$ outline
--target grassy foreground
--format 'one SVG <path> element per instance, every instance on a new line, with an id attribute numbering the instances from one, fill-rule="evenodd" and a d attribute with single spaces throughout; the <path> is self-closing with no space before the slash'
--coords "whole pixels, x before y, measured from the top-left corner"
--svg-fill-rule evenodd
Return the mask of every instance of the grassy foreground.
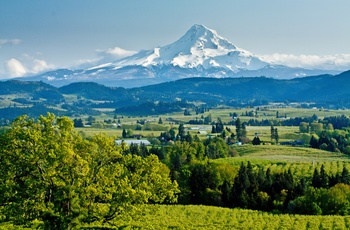
<path id="1" fill-rule="evenodd" d="M 280 214 L 280 215 L 257 211 L 249 210 L 223 208 L 206 206 L 197 206 L 191 205 L 187 206 L 179 205 L 148 205 L 141 207 L 138 213 L 132 220 L 126 221 L 114 221 L 114 229 L 270 229 L 295 229 L 299 230 L 308 229 L 350 229 L 350 216 L 314 216 L 296 215 Z M 83 227 L 86 229 L 96 229 L 99 227 L 91 225 Z"/>
<path id="2" fill-rule="evenodd" d="M 266 229 L 270 230 L 277 229 L 293 229 L 298 230 L 321 229 L 350 229 L 350 216 L 315 216 L 280 214 L 275 214 L 259 211 L 239 209 L 234 209 L 197 205 L 144 205 L 138 209 L 131 219 L 119 220 L 115 220 L 108 224 L 95 223 L 78 227 L 76 229 L 152 229 L 181 229 L 185 230 L 192 229 L 255 229 L 259 230 Z M 0 223 L 0 229 L 40 229 L 41 224 L 34 221 L 29 227 L 15 226 L 10 223 Z"/>

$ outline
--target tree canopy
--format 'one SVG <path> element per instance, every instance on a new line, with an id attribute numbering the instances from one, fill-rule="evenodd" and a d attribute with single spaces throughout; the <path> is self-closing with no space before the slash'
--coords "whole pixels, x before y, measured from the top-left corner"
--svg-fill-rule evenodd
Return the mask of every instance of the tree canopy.
<path id="1" fill-rule="evenodd" d="M 122 155 L 121 150 L 113 141 L 102 135 L 96 136 L 90 140 L 85 140 L 74 131 L 73 122 L 66 117 L 55 117 L 52 113 L 45 116 L 41 116 L 36 120 L 23 116 L 15 119 L 8 131 L 0 135 L 0 210 L 6 221 L 12 221 L 17 224 L 24 224 L 36 219 L 43 221 L 45 229 L 69 229 L 81 223 L 97 221 L 106 222 L 132 209 L 135 204 L 150 203 L 175 202 L 179 191 L 176 181 L 170 181 L 168 168 L 157 159 L 154 155 L 144 158 L 134 155 Z"/>

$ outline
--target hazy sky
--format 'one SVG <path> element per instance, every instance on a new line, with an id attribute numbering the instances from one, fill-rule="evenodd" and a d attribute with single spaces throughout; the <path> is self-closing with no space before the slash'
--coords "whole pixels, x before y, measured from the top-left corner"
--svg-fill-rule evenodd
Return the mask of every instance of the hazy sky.
<path id="1" fill-rule="evenodd" d="M 34 74 L 51 69 L 66 67 L 71 68 L 101 60 L 105 60 L 125 55 L 126 50 L 137 51 L 166 45 L 178 39 L 194 24 L 202 24 L 214 30 L 237 46 L 269 60 L 284 64 L 317 68 L 350 69 L 350 0 L 286 0 L 280 1 L 270 0 L 147 0 L 14 0 L 0 0 L 0 78 Z"/>

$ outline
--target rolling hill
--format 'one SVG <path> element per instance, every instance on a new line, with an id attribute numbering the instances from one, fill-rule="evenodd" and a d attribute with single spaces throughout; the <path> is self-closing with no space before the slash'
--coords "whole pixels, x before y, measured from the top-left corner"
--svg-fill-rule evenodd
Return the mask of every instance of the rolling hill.
<path id="1" fill-rule="evenodd" d="M 263 77 L 219 78 L 189 78 L 147 86 L 128 89 L 120 87 L 110 87 L 90 82 L 80 82 L 57 88 L 42 82 L 10 81 L 0 82 L 0 100 L 10 102 L 6 106 L 3 102 L 0 114 L 7 118 L 20 114 L 19 110 L 25 113 L 36 108 L 31 105 L 41 106 L 40 111 L 45 113 L 45 108 L 56 109 L 57 113 L 64 114 L 96 113 L 95 108 L 109 108 L 118 109 L 127 113 L 128 109 L 139 111 L 150 111 L 159 107 L 159 102 L 171 104 L 160 104 L 163 112 L 165 107 L 181 109 L 186 103 L 197 102 L 203 103 L 209 106 L 225 105 L 238 107 L 247 105 L 254 106 L 262 105 L 272 102 L 311 102 L 316 106 L 327 108 L 350 108 L 350 93 L 348 89 L 350 82 L 350 70 L 337 75 L 323 75 L 283 80 Z M 68 103 L 65 99 L 68 95 L 72 95 L 77 99 Z M 2 113 L 6 110 L 6 116 Z M 13 108 L 10 112 L 11 103 Z"/>

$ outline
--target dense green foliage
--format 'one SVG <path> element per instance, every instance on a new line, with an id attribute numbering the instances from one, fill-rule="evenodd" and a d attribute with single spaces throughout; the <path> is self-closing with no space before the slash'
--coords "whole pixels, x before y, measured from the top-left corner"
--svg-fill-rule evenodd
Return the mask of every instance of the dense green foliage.
<path id="1" fill-rule="evenodd" d="M 93 100 L 109 101 L 113 101 L 132 100 L 132 97 L 125 88 L 117 87 L 118 88 L 110 87 L 91 82 L 80 82 L 78 83 L 73 83 L 66 86 L 62 86 L 59 90 L 62 94 L 75 94 L 79 95 L 84 98 L 87 98 Z"/>
<path id="2" fill-rule="evenodd" d="M 84 140 L 74 132 L 73 122 L 66 117 L 56 117 L 49 113 L 47 117 L 42 116 L 36 121 L 26 116 L 19 117 L 12 124 L 10 129 L 0 135 L 0 203 L 1 221 L 11 221 L 16 224 L 25 224 L 35 220 L 43 221 L 45 229 L 68 229 L 85 222 L 99 221 L 107 222 L 133 209 L 135 204 L 150 203 L 175 202 L 178 191 L 177 183 L 170 180 L 169 171 L 166 166 L 158 161 L 157 157 L 151 156 L 143 158 L 135 155 L 123 155 L 122 150 L 115 145 L 113 141 L 103 136 L 96 136 L 90 140 Z"/>
<path id="3" fill-rule="evenodd" d="M 0 95 L 17 94 L 21 95 L 22 94 L 27 93 L 29 92 L 33 94 L 33 97 L 40 97 L 50 101 L 61 100 L 63 99 L 63 96 L 59 93 L 58 89 L 48 84 L 41 82 L 32 82 L 13 80 L 8 81 L 0 82 Z"/>

